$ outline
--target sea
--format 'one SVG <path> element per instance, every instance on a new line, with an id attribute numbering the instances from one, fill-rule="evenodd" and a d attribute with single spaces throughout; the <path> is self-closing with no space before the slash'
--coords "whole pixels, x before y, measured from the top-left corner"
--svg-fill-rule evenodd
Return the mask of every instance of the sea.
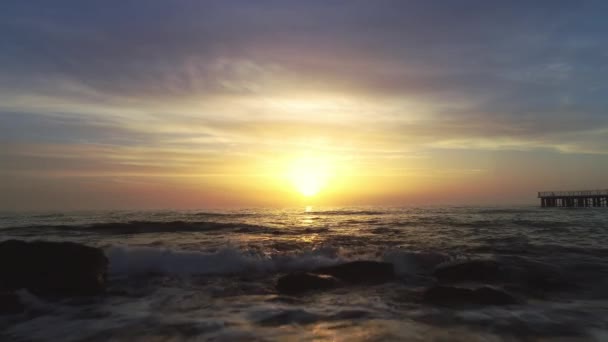
<path id="1" fill-rule="evenodd" d="M 108 292 L 100 296 L 65 298 L 40 298 L 22 289 L 18 294 L 28 308 L 26 313 L 0 317 L 0 341 L 416 341 L 608 341 L 608 209 L 601 208 L 473 207 L 436 207 L 402 208 L 366 207 L 328 208 L 310 207 L 271 209 L 165 211 L 90 211 L 72 212 L 0 213 L 0 239 L 71 241 L 102 248 L 109 260 Z M 487 259 L 554 276 L 557 285 L 534 291 L 522 291 L 515 280 L 493 285 L 505 289 L 521 300 L 520 304 L 504 306 L 435 306 L 421 300 L 425 289 L 434 284 L 433 270 L 443 265 L 472 259 Z M 277 279 L 284 274 L 356 260 L 374 260 L 392 262 L 399 277 L 397 281 L 376 285 L 347 286 L 331 290 L 289 295 L 279 294 L 275 287 Z"/>

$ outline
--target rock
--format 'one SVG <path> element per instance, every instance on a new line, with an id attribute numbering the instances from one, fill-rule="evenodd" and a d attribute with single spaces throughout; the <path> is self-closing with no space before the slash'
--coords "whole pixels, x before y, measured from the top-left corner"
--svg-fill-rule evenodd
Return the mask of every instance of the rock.
<path id="1" fill-rule="evenodd" d="M 377 284 L 393 280 L 396 278 L 393 264 L 384 262 L 370 261 L 355 261 L 333 266 L 319 268 L 313 271 L 313 273 L 330 275 L 345 282 L 353 284 Z"/>
<path id="2" fill-rule="evenodd" d="M 339 280 L 329 275 L 323 275 L 308 273 L 292 273 L 281 277 L 278 279 L 276 287 L 279 292 L 289 294 L 293 294 L 316 290 L 326 290 L 338 287 L 340 284 Z"/>
<path id="3" fill-rule="evenodd" d="M 108 261 L 101 249 L 91 247 L 69 242 L 51 242 L 39 241 L 29 242 L 14 240 L 0 242 L 0 290 L 13 290 L 24 288 L 35 294 L 70 295 L 82 295 L 97 294 L 104 291 Z"/>
<path id="4" fill-rule="evenodd" d="M 431 304 L 448 306 L 453 305 L 509 305 L 518 303 L 517 299 L 502 290 L 486 286 L 474 289 L 461 288 L 445 286 L 436 286 L 426 290 L 424 294 L 424 301 Z"/>
<path id="5" fill-rule="evenodd" d="M 24 305 L 21 302 L 17 294 L 13 293 L 0 293 L 0 315 L 15 314 L 23 312 L 25 309 Z"/>
<path id="6" fill-rule="evenodd" d="M 279 278 L 277 285 L 278 291 L 284 293 L 298 293 L 313 290 L 322 290 L 331 289 L 342 285 L 357 284 L 378 284 L 396 279 L 392 263 L 370 261 L 355 261 L 348 263 L 326 267 L 322 267 L 308 273 L 292 273 Z"/>
<path id="7" fill-rule="evenodd" d="M 499 281 L 503 275 L 501 267 L 499 263 L 493 260 L 470 260 L 462 262 L 439 266 L 435 270 L 433 274 L 440 282 L 447 282 L 451 283 L 464 282 L 492 282 Z"/>

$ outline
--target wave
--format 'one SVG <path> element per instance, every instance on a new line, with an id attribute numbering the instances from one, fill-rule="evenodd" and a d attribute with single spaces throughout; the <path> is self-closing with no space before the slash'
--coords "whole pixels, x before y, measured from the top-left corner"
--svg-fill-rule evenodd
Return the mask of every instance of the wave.
<path id="1" fill-rule="evenodd" d="M 397 229 L 386 227 L 376 227 L 378 228 L 373 228 L 368 231 L 372 234 L 386 235 L 391 234 L 397 234 L 401 232 Z"/>
<path id="2" fill-rule="evenodd" d="M 76 231 L 80 230 L 89 232 L 113 234 L 129 234 L 150 233 L 173 232 L 215 231 L 220 230 L 240 229 L 253 232 L 264 232 L 273 228 L 240 223 L 224 223 L 209 221 L 198 221 L 194 222 L 184 221 L 172 221 L 168 222 L 156 221 L 131 221 L 127 222 L 115 222 L 97 223 L 81 225 L 41 225 L 3 228 L 7 231 L 14 230 L 17 234 L 28 230 L 39 231 L 46 231 L 50 230 L 61 231 Z"/>
<path id="3" fill-rule="evenodd" d="M 45 213 L 41 214 L 37 214 L 32 216 L 34 218 L 61 218 L 66 217 L 66 214 L 62 213 Z"/>
<path id="4" fill-rule="evenodd" d="M 148 221 L 131 221 L 124 223 L 103 223 L 95 224 L 85 227 L 89 230 L 112 233 L 129 234 L 157 232 L 180 232 L 203 231 L 210 231 L 232 229 L 240 228 L 261 229 L 266 227 L 237 223 L 222 223 L 206 221 L 191 222 L 183 221 L 160 222 Z"/>
<path id="5" fill-rule="evenodd" d="M 110 273 L 115 275 L 128 274 L 148 274 L 152 273 L 173 274 L 221 275 L 230 274 L 257 273 L 273 273 L 299 270 L 303 271 L 335 264 L 346 260 L 339 255 L 339 250 L 328 248 L 305 251 L 299 253 L 267 255 L 259 252 L 242 250 L 228 247 L 215 251 L 206 252 L 143 247 L 114 246 L 106 249 L 106 254 L 110 262 Z"/>
<path id="6" fill-rule="evenodd" d="M 559 228 L 561 229 L 566 228 L 571 228 L 574 223 L 570 222 L 551 220 L 536 220 L 518 219 L 514 219 L 512 222 L 515 224 L 525 227 L 544 228 L 556 229 Z"/>
<path id="7" fill-rule="evenodd" d="M 344 250 L 329 247 L 286 253 L 265 254 L 255 250 L 243 250 L 236 248 L 228 247 L 213 251 L 195 251 L 148 247 L 113 246 L 105 249 L 106 254 L 110 261 L 110 273 L 114 275 L 149 274 L 218 275 L 226 275 L 288 272 L 297 271 L 309 271 L 320 267 L 333 265 L 354 260 L 370 260 L 379 259 L 393 264 L 398 275 L 428 273 L 433 270 L 435 266 L 453 259 L 451 256 L 437 252 L 426 252 L 406 251 L 399 249 L 388 251 L 381 255 L 353 255 Z"/>
<path id="8" fill-rule="evenodd" d="M 259 234 L 282 235 L 324 233 L 331 231 L 326 227 L 311 227 L 299 229 L 284 227 L 274 227 L 234 222 L 194 221 L 196 222 L 184 221 L 172 221 L 168 222 L 156 221 L 130 221 L 128 222 L 115 222 L 97 223 L 81 225 L 47 225 L 17 226 L 1 228 L 3 232 L 7 232 L 16 236 L 36 236 L 42 234 L 54 233 L 59 235 L 84 232 L 97 234 L 120 235 L 129 235 L 147 233 L 168 233 L 191 232 L 203 232 L 214 233 L 227 232 L 247 234 Z"/>
<path id="9" fill-rule="evenodd" d="M 388 214 L 388 212 L 382 211 L 360 210 L 329 210 L 325 211 L 313 211 L 301 213 L 304 215 L 310 215 L 329 216 L 334 215 L 338 216 L 359 215 L 383 215 Z"/>
<path id="10" fill-rule="evenodd" d="M 402 276 L 412 274 L 430 274 L 438 265 L 453 261 L 456 257 L 444 253 L 432 251 L 411 251 L 399 249 L 386 251 L 382 257 L 384 261 L 392 263 L 397 274 Z"/>
<path id="11" fill-rule="evenodd" d="M 532 213 L 536 213 L 540 210 L 537 208 L 485 208 L 477 210 L 477 213 L 484 214 L 515 214 Z"/>
<path id="12" fill-rule="evenodd" d="M 229 213 L 209 212 L 198 212 L 191 215 L 201 217 L 230 217 L 234 218 L 245 217 L 255 216 L 257 214 L 251 213 Z"/>
<path id="13" fill-rule="evenodd" d="M 322 321 L 323 322 L 346 320 L 352 321 L 353 320 L 369 318 L 372 316 L 372 312 L 363 310 L 344 310 L 331 314 L 325 314 L 317 313 L 300 309 L 280 309 L 278 310 L 273 310 L 267 313 L 264 312 L 260 313 L 263 317 L 257 321 L 257 324 L 264 326 L 269 326 L 273 327 L 294 324 L 310 324 Z"/>

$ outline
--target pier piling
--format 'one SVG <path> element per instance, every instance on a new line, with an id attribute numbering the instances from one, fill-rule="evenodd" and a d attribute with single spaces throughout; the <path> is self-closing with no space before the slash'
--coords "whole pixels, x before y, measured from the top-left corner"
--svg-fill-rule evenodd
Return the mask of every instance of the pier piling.
<path id="1" fill-rule="evenodd" d="M 541 203 L 541 207 L 608 207 L 608 189 L 606 190 L 596 190 L 574 191 L 547 191 L 538 193 L 538 198 L 540 198 Z"/>

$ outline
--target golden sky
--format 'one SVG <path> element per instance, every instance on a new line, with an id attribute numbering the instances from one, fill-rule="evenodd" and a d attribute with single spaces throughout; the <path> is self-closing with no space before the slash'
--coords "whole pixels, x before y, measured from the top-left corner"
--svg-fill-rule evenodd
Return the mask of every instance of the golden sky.
<path id="1" fill-rule="evenodd" d="M 606 113 L 606 25 L 598 10 L 563 2 L 551 7 L 526 4 L 489 5 L 476 1 L 438 6 L 425 2 L 355 1 L 344 4 L 317 2 L 185 2 L 137 1 L 110 8 L 65 1 L 65 7 L 42 3 L 9 5 L 0 15 L 0 192 L 0 209 L 45 209 L 198 208 L 315 205 L 355 205 L 500 204 L 535 203 L 535 191 L 605 188 L 608 165 L 608 117 Z"/>

